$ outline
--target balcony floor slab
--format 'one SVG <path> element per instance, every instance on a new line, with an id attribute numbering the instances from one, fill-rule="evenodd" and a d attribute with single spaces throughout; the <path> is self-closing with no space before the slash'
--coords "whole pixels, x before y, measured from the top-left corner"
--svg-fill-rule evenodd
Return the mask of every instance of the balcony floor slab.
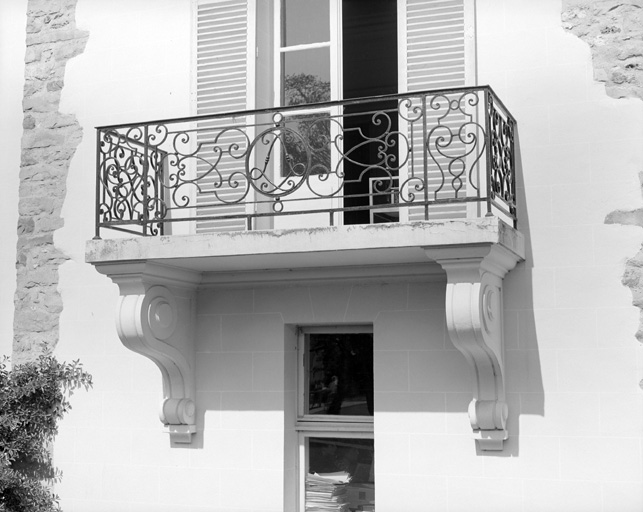
<path id="1" fill-rule="evenodd" d="M 154 263 L 201 273 L 238 273 L 258 271 L 337 267 L 362 267 L 388 265 L 409 265 L 429 262 L 425 250 L 445 247 L 462 248 L 493 244 L 500 244 L 516 254 L 520 259 L 524 259 L 524 238 L 519 232 L 495 216 L 477 219 L 343 226 L 266 231 L 227 232 L 189 235 L 104 239 L 87 241 L 86 262 L 98 266 L 136 262 Z"/>

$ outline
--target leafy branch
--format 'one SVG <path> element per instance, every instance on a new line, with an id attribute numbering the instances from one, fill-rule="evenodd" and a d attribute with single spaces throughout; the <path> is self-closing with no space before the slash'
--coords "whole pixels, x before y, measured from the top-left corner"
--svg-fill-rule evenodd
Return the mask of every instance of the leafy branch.
<path id="1" fill-rule="evenodd" d="M 59 363 L 53 356 L 41 356 L 38 360 L 17 366 L 10 370 L 7 367 L 8 358 L 0 359 L 0 511 L 15 512 L 47 512 L 59 510 L 58 497 L 52 493 L 48 485 L 61 479 L 61 472 L 54 467 L 50 447 L 58 431 L 58 423 L 71 408 L 69 398 L 77 388 L 89 389 L 92 385 L 91 375 L 84 371 L 79 362 Z"/>

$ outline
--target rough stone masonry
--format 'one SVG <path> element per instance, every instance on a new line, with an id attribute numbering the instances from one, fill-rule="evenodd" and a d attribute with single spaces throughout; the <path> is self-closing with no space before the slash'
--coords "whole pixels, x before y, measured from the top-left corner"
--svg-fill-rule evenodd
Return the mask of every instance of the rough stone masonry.
<path id="1" fill-rule="evenodd" d="M 53 245 L 54 232 L 63 225 L 61 211 L 66 193 L 66 181 L 70 162 L 82 137 L 82 130 L 74 115 L 64 114 L 59 111 L 59 104 L 64 82 L 65 67 L 68 60 L 84 51 L 89 33 L 77 29 L 75 22 L 76 0 L 28 0 L 26 36 L 25 77 L 23 104 L 24 113 L 20 171 L 18 236 L 16 264 L 17 272 L 17 286 L 15 296 L 13 360 L 15 364 L 34 358 L 48 349 L 53 349 L 58 340 L 59 315 L 62 310 L 62 301 L 58 291 L 58 267 L 68 258 Z"/>
<path id="2" fill-rule="evenodd" d="M 605 83 L 607 95 L 617 98 L 643 98 L 643 0 L 563 0 L 563 8 L 562 17 L 563 27 L 589 44 L 592 53 L 595 79 Z M 632 290 L 633 304 L 641 309 L 639 327 L 635 337 L 643 343 L 643 246 L 638 254 L 628 260 L 622 282 Z M 637 225 L 643 227 L 643 207 L 632 211 L 619 210 L 611 212 L 604 221 L 609 224 Z M 643 169 L 638 174 L 643 190 Z"/>
<path id="3" fill-rule="evenodd" d="M 562 16 L 563 27 L 585 41 L 591 47 L 594 69 L 594 79 L 605 83 L 607 95 L 617 98 L 637 97 L 643 99 L 643 0 L 594 0 L 590 1 L 564 0 Z"/>

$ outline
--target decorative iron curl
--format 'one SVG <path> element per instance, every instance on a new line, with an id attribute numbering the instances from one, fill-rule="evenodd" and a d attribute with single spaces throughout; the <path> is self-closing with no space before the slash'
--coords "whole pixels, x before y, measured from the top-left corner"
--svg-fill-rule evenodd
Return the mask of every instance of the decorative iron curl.
<path id="1" fill-rule="evenodd" d="M 417 195 L 423 193 L 425 189 L 425 181 L 421 178 L 417 176 L 411 176 L 399 184 L 399 200 L 403 203 L 414 203 L 417 199 Z"/>
<path id="2" fill-rule="evenodd" d="M 411 123 L 414 123 L 420 121 L 424 115 L 421 103 L 418 103 L 419 98 L 415 99 L 415 103 L 413 98 L 403 98 L 398 101 L 398 107 L 397 109 L 399 117 L 404 121 Z"/>

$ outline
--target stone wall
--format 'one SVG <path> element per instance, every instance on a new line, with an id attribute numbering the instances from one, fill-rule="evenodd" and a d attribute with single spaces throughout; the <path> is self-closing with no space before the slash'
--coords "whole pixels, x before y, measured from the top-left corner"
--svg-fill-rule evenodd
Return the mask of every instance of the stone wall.
<path id="1" fill-rule="evenodd" d="M 17 272 L 17 286 L 15 295 L 14 334 L 13 356 L 15 364 L 34 357 L 48 349 L 53 349 L 58 339 L 59 316 L 63 306 L 58 290 L 58 266 L 68 258 L 54 246 L 54 232 L 63 225 L 61 210 L 66 194 L 66 182 L 69 164 L 82 137 L 82 130 L 74 115 L 60 113 L 59 104 L 64 82 L 65 67 L 68 60 L 83 52 L 89 33 L 77 29 L 75 23 L 76 0 L 29 0 L 28 5 L 26 36 L 25 77 L 23 105 L 24 115 L 20 174 L 18 236 L 16 264 Z"/>
<path id="2" fill-rule="evenodd" d="M 603 0 L 595 1 L 564 0 L 562 13 L 563 27 L 589 44 L 592 54 L 595 80 L 605 83 L 607 95 L 616 98 L 643 98 L 643 0 Z M 641 321 L 636 336 L 643 343 L 643 246 L 641 251 L 627 262 L 622 282 L 631 289 L 633 296 L 633 304 L 641 309 Z M 637 225 L 643 227 L 643 207 L 635 210 L 617 210 L 610 213 L 604 221 L 608 224 Z M 639 174 L 643 194 L 643 168 Z"/>
<path id="3" fill-rule="evenodd" d="M 643 0 L 594 0 L 590 1 L 564 0 L 562 17 L 563 27 L 589 44 L 592 52 L 595 80 L 605 83 L 607 94 L 616 98 L 637 97 L 643 99 Z"/>

